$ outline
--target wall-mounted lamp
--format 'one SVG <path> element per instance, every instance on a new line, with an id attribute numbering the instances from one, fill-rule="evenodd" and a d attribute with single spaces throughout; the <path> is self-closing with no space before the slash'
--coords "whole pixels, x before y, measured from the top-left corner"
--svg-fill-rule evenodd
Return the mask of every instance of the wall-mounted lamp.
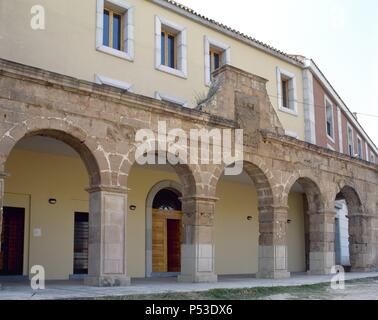
<path id="1" fill-rule="evenodd" d="M 287 221 L 288 225 L 289 224 L 293 221 L 289 219 Z"/>
<path id="2" fill-rule="evenodd" d="M 136 210 L 136 206 L 134 205 L 130 205 L 129 209 L 132 211 L 135 211 Z"/>
<path id="3" fill-rule="evenodd" d="M 57 199 L 53 198 L 49 198 L 48 200 L 49 204 L 54 205 L 57 203 Z"/>
<path id="4" fill-rule="evenodd" d="M 254 218 L 251 216 L 247 216 L 247 220 L 250 221 Z"/>

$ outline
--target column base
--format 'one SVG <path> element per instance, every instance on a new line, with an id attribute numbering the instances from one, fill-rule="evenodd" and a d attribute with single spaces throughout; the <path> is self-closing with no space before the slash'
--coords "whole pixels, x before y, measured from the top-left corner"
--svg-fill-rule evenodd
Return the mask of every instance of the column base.
<path id="1" fill-rule="evenodd" d="M 286 271 L 273 271 L 269 272 L 259 272 L 256 274 L 256 278 L 259 279 L 286 279 L 290 278 L 291 275 L 290 272 Z"/>
<path id="2" fill-rule="evenodd" d="M 84 282 L 84 284 L 88 286 L 105 287 L 118 287 L 129 286 L 131 282 L 130 277 L 113 275 L 108 275 L 110 276 L 89 276 L 85 277 Z"/>
<path id="3" fill-rule="evenodd" d="M 212 273 L 196 273 L 198 274 L 190 275 L 179 275 L 177 279 L 178 282 L 185 283 L 214 283 L 218 282 L 218 278 L 216 274 Z"/>

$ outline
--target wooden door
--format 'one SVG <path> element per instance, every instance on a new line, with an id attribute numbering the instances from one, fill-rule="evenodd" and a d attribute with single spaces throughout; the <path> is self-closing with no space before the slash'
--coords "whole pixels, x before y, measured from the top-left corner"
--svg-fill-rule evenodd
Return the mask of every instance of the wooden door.
<path id="1" fill-rule="evenodd" d="M 182 213 L 177 211 L 167 211 L 155 209 L 153 210 L 152 229 L 152 272 L 156 273 L 175 272 L 180 272 L 181 268 L 181 221 Z"/>
<path id="2" fill-rule="evenodd" d="M 3 236 L 2 247 L 2 263 L 1 274 L 8 275 L 22 275 L 23 273 L 24 238 L 25 216 L 25 209 L 23 208 L 3 207 L 3 228 L 2 232 Z"/>
<path id="3" fill-rule="evenodd" d="M 89 228 L 89 213 L 75 212 L 74 221 L 74 274 L 88 274 L 88 250 Z"/>
<path id="4" fill-rule="evenodd" d="M 158 273 L 167 272 L 166 261 L 167 260 L 166 253 L 167 255 L 166 248 L 166 220 L 164 216 L 159 215 L 158 211 L 153 212 L 152 243 L 152 252 L 153 266 L 152 271 Z"/>
<path id="5" fill-rule="evenodd" d="M 180 220 L 171 219 L 167 219 L 167 256 L 168 272 L 181 272 L 181 233 Z"/>

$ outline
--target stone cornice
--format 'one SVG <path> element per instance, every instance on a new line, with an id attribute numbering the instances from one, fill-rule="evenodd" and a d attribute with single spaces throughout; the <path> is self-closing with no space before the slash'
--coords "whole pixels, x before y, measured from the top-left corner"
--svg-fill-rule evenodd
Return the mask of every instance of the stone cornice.
<path id="1" fill-rule="evenodd" d="M 193 123 L 199 123 L 203 125 L 209 125 L 217 127 L 223 127 L 232 128 L 236 127 L 235 122 L 227 119 L 209 114 L 196 109 L 185 108 L 179 107 L 173 103 L 161 101 L 142 95 L 128 92 L 124 90 L 110 86 L 97 84 L 93 82 L 82 80 L 68 76 L 6 60 L 0 58 L 0 76 L 4 76 L 40 84 L 49 87 L 57 87 L 63 90 L 78 94 L 89 96 L 96 96 L 97 98 L 104 99 L 127 106 L 129 108 L 137 108 L 145 110 L 149 112 L 169 114 L 177 118 L 182 118 Z"/>
<path id="2" fill-rule="evenodd" d="M 278 142 L 282 145 L 290 146 L 291 147 L 312 152 L 325 157 L 330 157 L 360 166 L 378 171 L 378 165 L 369 162 L 364 160 L 357 159 L 341 153 L 300 140 L 287 136 L 278 134 L 270 131 L 264 130 L 260 130 L 263 137 L 264 141 L 269 141 Z"/>
<path id="3" fill-rule="evenodd" d="M 87 187 L 86 191 L 91 194 L 92 193 L 98 192 L 115 193 L 122 194 L 126 194 L 131 190 L 129 189 L 124 187 L 106 186 L 93 186 L 88 188 Z"/>

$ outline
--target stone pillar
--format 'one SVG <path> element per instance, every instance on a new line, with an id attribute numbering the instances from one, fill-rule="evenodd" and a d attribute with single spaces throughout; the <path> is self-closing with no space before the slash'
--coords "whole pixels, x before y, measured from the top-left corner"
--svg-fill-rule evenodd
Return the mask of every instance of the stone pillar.
<path id="1" fill-rule="evenodd" d="M 287 237 L 287 230 L 288 208 L 287 206 L 266 206 L 262 207 L 259 207 L 259 229 L 260 233 L 259 240 L 259 271 L 257 275 L 258 278 L 281 279 L 290 277 L 290 273 L 288 271 Z"/>
<path id="2" fill-rule="evenodd" d="M 127 275 L 126 264 L 126 233 L 127 211 L 127 191 L 124 189 L 118 189 L 97 187 L 88 190 L 90 197 L 89 232 L 89 248 L 88 275 L 85 280 L 86 285 L 99 286 L 125 286 L 130 284 L 130 279 Z"/>
<path id="3" fill-rule="evenodd" d="M 348 214 L 349 224 L 349 243 L 350 253 L 351 271 L 356 272 L 364 272 L 371 271 L 374 267 L 374 245 L 377 243 L 374 243 L 373 227 L 377 222 L 375 217 L 358 213 L 360 214 Z"/>
<path id="4" fill-rule="evenodd" d="M 214 271 L 214 219 L 215 203 L 217 199 L 213 198 L 191 197 L 182 199 L 183 217 L 183 242 L 181 248 L 181 274 L 178 278 L 178 282 L 217 282 L 217 276 Z"/>
<path id="5" fill-rule="evenodd" d="M 310 269 L 307 273 L 315 275 L 324 275 L 331 274 L 331 270 L 335 263 L 335 226 L 336 210 L 326 210 L 318 213 L 310 212 L 309 217 L 310 224 L 309 228 L 310 232 L 310 252 L 309 256 L 310 260 Z"/>
<path id="6" fill-rule="evenodd" d="M 2 230 L 3 212 L 3 208 L 4 190 L 4 177 L 7 175 L 5 174 L 0 172 L 0 252 L 1 254 L 2 246 Z"/>

